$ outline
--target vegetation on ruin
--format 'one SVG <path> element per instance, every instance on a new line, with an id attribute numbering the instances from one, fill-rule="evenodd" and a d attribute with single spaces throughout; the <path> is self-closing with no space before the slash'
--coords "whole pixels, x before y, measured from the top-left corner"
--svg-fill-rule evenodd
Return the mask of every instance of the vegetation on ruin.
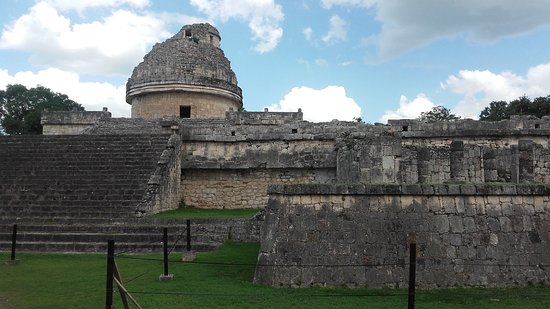
<path id="1" fill-rule="evenodd" d="M 480 113 L 479 118 L 480 120 L 493 121 L 508 119 L 513 115 L 532 115 L 539 118 L 550 115 L 550 95 L 545 97 L 538 97 L 532 100 L 526 96 L 522 96 L 515 100 L 509 102 L 503 101 L 493 101 Z"/>
<path id="2" fill-rule="evenodd" d="M 436 106 L 431 109 L 431 110 L 424 112 L 423 111 L 417 119 L 418 120 L 424 122 L 433 123 L 431 122 L 449 121 L 453 121 L 460 120 L 461 117 L 451 113 L 449 109 L 444 107 L 445 106 Z"/>
<path id="3" fill-rule="evenodd" d="M 158 213 L 152 216 L 155 218 L 186 218 L 193 219 L 216 218 L 251 218 L 255 216 L 261 209 L 250 208 L 246 209 L 203 209 L 199 208 L 182 206 L 180 205 L 179 209 Z"/>
<path id="4" fill-rule="evenodd" d="M 199 308 L 351 308 L 359 307 L 376 308 L 406 308 L 407 291 L 403 289 L 379 289 L 317 288 L 299 289 L 275 288 L 253 285 L 252 280 L 259 247 L 258 243 L 238 243 L 230 242 L 215 252 L 199 253 L 194 263 L 180 263 L 181 255 L 174 253 L 170 255 L 169 273 L 174 274 L 174 280 L 160 283 L 158 279 L 163 270 L 162 254 L 144 255 L 120 255 L 115 258 L 126 288 L 130 291 L 143 308 L 178 308 L 182 307 Z M 0 308 L 103 308 L 105 303 L 106 256 L 101 254 L 56 254 L 18 253 L 19 264 L 15 266 L 0 265 Z M 550 286 L 525 288 L 495 289 L 478 288 L 474 289 L 450 289 L 416 290 L 416 308 L 550 308 Z M 123 308 L 119 295 L 115 292 L 115 308 Z M 5 261 L 10 254 L 3 251 L 0 255 L 0 260 Z"/>
<path id="5" fill-rule="evenodd" d="M 53 92 L 48 88 L 40 86 L 28 89 L 25 86 L 18 84 L 7 85 L 6 90 L 0 90 L 0 134 L 42 134 L 42 125 L 40 124 L 41 114 L 44 110 L 55 111 L 84 111 L 84 107 L 73 100 L 69 99 L 67 95 Z"/>

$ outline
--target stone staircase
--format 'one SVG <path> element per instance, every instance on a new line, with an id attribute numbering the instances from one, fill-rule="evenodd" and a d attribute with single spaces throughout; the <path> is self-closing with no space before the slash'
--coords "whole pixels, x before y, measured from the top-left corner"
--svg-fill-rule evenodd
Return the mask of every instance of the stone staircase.
<path id="1" fill-rule="evenodd" d="M 169 135 L 77 135 L 71 136 L 9 136 L 0 138 L 0 251 L 10 250 L 13 224 L 18 224 L 17 250 L 59 252 L 104 252 L 108 239 L 115 239 L 117 251 L 162 252 L 162 229 L 166 226 L 169 230 L 169 243 L 173 245 L 177 241 L 176 250 L 183 250 L 186 243 L 185 234 L 185 220 L 166 220 L 145 218 L 135 219 L 136 207 L 145 195 L 147 184 L 168 141 Z M 193 250 L 210 250 L 229 238 L 232 230 L 236 236 L 242 228 L 250 228 L 250 220 L 231 220 L 226 222 L 222 220 L 193 220 L 191 238 Z"/>

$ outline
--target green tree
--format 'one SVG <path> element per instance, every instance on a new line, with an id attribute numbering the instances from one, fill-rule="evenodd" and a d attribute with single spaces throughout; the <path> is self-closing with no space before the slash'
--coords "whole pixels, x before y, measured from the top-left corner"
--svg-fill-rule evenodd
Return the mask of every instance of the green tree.
<path id="1" fill-rule="evenodd" d="M 67 95 L 53 92 L 48 88 L 40 86 L 28 89 L 25 86 L 18 84 L 8 85 L 5 90 L 0 90 L 0 132 L 8 134 L 42 134 L 42 127 L 40 123 L 41 114 L 44 110 L 55 111 L 84 111 L 84 107 L 74 101 L 69 99 Z"/>
<path id="2" fill-rule="evenodd" d="M 486 107 L 480 114 L 479 119 L 489 121 L 498 121 L 504 119 L 510 119 L 510 112 L 508 108 L 508 103 L 505 101 L 494 101 L 490 103 L 489 107 Z"/>
<path id="3" fill-rule="evenodd" d="M 532 115 L 541 118 L 541 117 L 550 115 L 550 96 L 536 98 L 532 100 L 525 96 L 522 96 L 515 100 L 509 102 L 503 101 L 494 101 L 480 113 L 479 119 L 482 120 L 493 121 L 497 121 L 505 119 L 509 119 L 511 115 Z"/>
<path id="4" fill-rule="evenodd" d="M 425 122 L 451 121 L 455 121 L 460 119 L 461 117 L 451 113 L 449 109 L 448 109 L 443 106 L 436 106 L 431 109 L 431 110 L 424 112 L 420 113 L 422 114 L 417 118 L 417 120 Z"/>

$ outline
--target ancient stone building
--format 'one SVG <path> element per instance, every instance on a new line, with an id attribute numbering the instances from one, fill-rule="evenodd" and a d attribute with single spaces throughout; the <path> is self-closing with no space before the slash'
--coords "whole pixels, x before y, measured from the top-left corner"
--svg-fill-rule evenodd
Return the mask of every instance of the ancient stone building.
<path id="1" fill-rule="evenodd" d="M 385 126 L 336 121 L 319 123 L 304 122 L 302 113 L 242 112 L 241 93 L 228 61 L 219 47 L 220 34 L 211 25 L 200 24 L 183 27 L 179 33 L 154 48 L 135 69 L 127 85 L 127 100 L 132 106 L 132 119 L 100 117 L 77 138 L 64 140 L 89 146 L 93 139 L 123 141 L 158 145 L 147 151 L 148 166 L 138 165 L 142 172 L 131 197 L 124 207 L 124 216 L 137 216 L 146 221 L 149 214 L 176 208 L 178 204 L 206 208 L 265 208 L 265 222 L 259 235 L 257 221 L 232 225 L 242 239 L 262 239 L 254 282 L 276 286 L 406 286 L 409 241 L 415 240 L 418 247 L 418 285 L 426 287 L 470 286 L 508 286 L 532 284 L 550 284 L 550 136 L 550 118 L 515 117 L 501 122 L 464 121 L 424 123 L 413 120 L 392 120 Z M 98 201 L 93 189 L 77 170 L 60 172 L 73 175 L 88 191 L 71 186 L 34 187 L 29 183 L 41 170 L 41 164 L 33 165 L 23 162 L 24 178 L 3 177 L 4 205 L 9 218 L 20 215 L 28 196 L 15 193 L 21 188 L 55 200 L 70 192 L 81 192 L 94 198 L 92 204 L 105 211 L 125 196 L 116 192 L 108 204 Z M 109 153 L 108 149 L 121 153 L 104 159 L 110 162 L 118 162 L 130 169 L 143 148 L 125 143 L 124 149 L 90 147 L 89 152 Z M 128 180 L 129 171 L 122 169 L 118 175 L 103 176 L 113 184 Z M 16 147 L 25 141 L 7 141 L 1 147 Z M 55 206 L 41 201 L 32 207 L 48 209 Z M 62 149 L 63 139 L 52 139 L 56 149 Z M 72 165 L 78 166 L 77 153 L 68 156 Z M 38 144 L 52 144 L 45 136 Z M 100 164 L 95 160 L 84 166 Z M 78 208 L 78 214 L 89 213 Z"/>
<path id="2" fill-rule="evenodd" d="M 43 135 L 69 135 L 80 134 L 86 129 L 92 126 L 101 119 L 106 118 L 110 118 L 111 114 L 106 107 L 101 111 L 83 111 L 79 112 L 49 111 L 44 111 L 41 116 L 41 124 L 43 127 Z"/>
<path id="3" fill-rule="evenodd" d="M 237 111 L 242 109 L 242 92 L 238 86 L 236 77 L 230 66 L 229 60 L 225 57 L 220 45 L 221 37 L 217 29 L 208 24 L 196 24 L 183 27 L 177 34 L 162 43 L 156 44 L 143 60 L 134 70 L 127 83 L 126 101 L 132 105 L 132 118 L 160 118 L 166 116 L 178 116 L 182 118 L 225 118 L 225 111 L 233 110 Z"/>

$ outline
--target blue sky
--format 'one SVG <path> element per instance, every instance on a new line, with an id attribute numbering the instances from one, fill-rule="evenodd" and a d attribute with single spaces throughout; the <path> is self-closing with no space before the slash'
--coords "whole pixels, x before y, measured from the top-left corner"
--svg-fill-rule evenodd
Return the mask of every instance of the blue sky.
<path id="1" fill-rule="evenodd" d="M 256 112 L 266 107 L 273 111 L 294 111 L 301 107 L 305 118 L 312 121 L 348 120 L 360 116 L 369 123 L 383 122 L 391 118 L 413 118 L 436 105 L 443 105 L 462 117 L 474 118 L 493 100 L 512 100 L 522 95 L 533 97 L 550 95 L 550 0 L 415 0 L 161 0 L 4 0 L 0 16 L 0 90 L 8 84 L 20 83 L 33 87 L 39 84 L 67 94 L 90 110 L 97 110 L 106 105 L 117 117 L 129 117 L 130 106 L 124 102 L 125 83 L 131 72 L 153 45 L 175 34 L 183 25 L 198 22 L 210 22 L 221 32 L 223 50 L 230 61 L 243 91 L 245 109 Z"/>

